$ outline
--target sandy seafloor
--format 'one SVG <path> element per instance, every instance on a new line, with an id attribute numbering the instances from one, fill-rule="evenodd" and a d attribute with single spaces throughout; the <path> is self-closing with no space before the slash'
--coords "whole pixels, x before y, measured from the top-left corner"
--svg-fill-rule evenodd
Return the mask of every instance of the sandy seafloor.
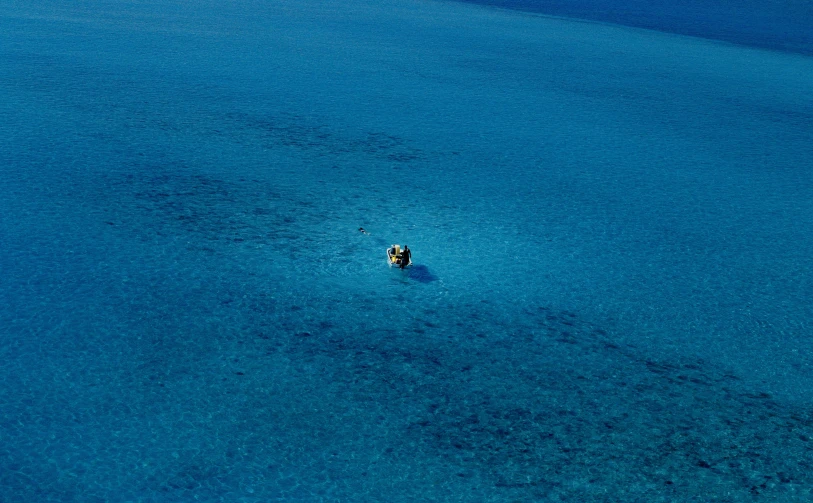
<path id="1" fill-rule="evenodd" d="M 0 500 L 7 502 L 345 501 L 804 502 L 813 501 L 813 272 L 813 58 L 662 33 L 460 4 L 411 0 L 229 1 L 0 1 Z M 395 242 L 412 247 L 416 267 L 404 272 L 387 266 L 384 249 Z"/>

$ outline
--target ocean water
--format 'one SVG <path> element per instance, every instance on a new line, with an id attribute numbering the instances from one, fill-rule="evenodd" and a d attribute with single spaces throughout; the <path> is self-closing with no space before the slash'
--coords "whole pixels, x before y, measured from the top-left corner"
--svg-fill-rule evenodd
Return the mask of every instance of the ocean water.
<path id="1" fill-rule="evenodd" d="M 656 31 L 563 19 L 451 2 L 350 0 L 197 2 L 128 0 L 60 2 L 0 2 L 0 498 L 3 502 L 352 501 L 804 502 L 813 500 L 813 275 L 810 268 L 813 245 L 813 60 L 809 56 Z M 416 266 L 404 271 L 387 267 L 385 249 L 391 242 L 410 245 Z"/>
<path id="2" fill-rule="evenodd" d="M 813 4 L 805 0 L 784 0 L 780 2 L 770 2 L 761 0 L 629 0 L 622 2 L 614 0 L 461 0 L 466 2 L 564 17 L 624 25 L 729 42 L 754 47 L 796 52 L 813 56 Z"/>

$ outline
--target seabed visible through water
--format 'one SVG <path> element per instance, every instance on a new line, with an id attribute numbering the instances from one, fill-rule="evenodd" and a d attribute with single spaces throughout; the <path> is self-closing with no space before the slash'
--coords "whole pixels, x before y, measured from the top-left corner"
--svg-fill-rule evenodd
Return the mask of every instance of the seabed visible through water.
<path id="1" fill-rule="evenodd" d="M 804 502 L 813 499 L 813 449 L 810 251 L 813 246 L 813 109 L 809 97 L 811 57 L 661 33 L 452 3 L 413 1 L 161 3 L 110 1 L 0 3 L 0 378 L 0 499 L 5 502 L 356 501 Z M 388 268 L 385 250 L 392 242 L 411 247 L 414 268 Z"/>

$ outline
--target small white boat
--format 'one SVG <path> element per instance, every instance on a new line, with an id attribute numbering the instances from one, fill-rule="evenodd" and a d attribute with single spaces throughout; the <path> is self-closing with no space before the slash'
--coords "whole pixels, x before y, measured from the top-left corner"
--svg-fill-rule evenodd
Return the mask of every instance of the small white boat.
<path id="1" fill-rule="evenodd" d="M 399 244 L 392 244 L 387 250 L 387 254 L 390 266 L 401 266 L 402 256 L 402 251 Z M 411 258 L 408 258 L 408 263 L 403 267 L 407 267 L 412 265 Z"/>

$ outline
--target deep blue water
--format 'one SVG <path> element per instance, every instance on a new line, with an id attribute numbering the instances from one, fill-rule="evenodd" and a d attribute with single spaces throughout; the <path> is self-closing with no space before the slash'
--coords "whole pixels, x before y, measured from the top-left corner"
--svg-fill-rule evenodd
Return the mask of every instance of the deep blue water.
<path id="1" fill-rule="evenodd" d="M 543 17 L 452 2 L 370 1 L 199 2 L 124 0 L 0 2 L 0 444 L 1 502 L 362 501 L 807 502 L 813 498 L 813 351 L 811 347 L 813 218 L 813 60 L 798 50 L 776 51 L 674 35 L 668 17 L 661 32 Z M 405 271 L 387 267 L 385 250 L 391 243 L 409 244 L 416 266 Z"/>
<path id="2" fill-rule="evenodd" d="M 787 0 L 779 2 L 747 0 L 629 0 L 622 2 L 615 0 L 463 0 L 465 2 L 540 13 L 548 15 L 592 20 L 718 40 L 751 46 L 813 54 L 813 3 L 803 0 Z"/>

